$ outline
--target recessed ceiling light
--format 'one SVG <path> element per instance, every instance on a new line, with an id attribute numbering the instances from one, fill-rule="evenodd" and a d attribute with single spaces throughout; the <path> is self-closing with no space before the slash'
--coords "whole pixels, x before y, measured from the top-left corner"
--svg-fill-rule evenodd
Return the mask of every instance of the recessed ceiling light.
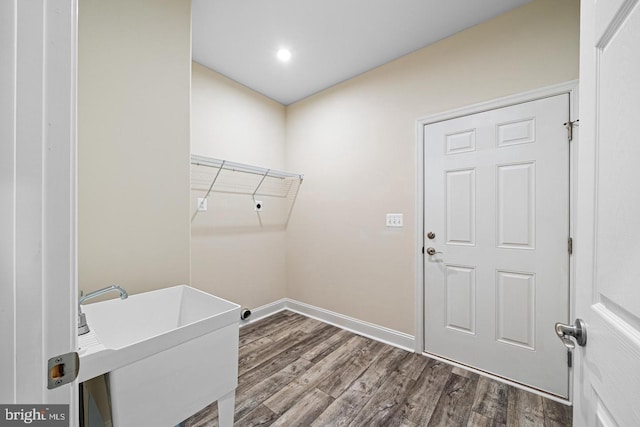
<path id="1" fill-rule="evenodd" d="M 283 49 L 285 48 L 278 50 L 277 55 L 278 59 L 282 61 L 282 62 L 286 62 L 290 60 L 291 56 L 291 52 L 287 49 Z"/>

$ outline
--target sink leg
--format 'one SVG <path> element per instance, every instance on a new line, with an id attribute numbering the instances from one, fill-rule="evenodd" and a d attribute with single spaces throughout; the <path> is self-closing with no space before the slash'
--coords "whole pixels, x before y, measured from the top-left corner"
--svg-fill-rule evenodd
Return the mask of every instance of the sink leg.
<path id="1" fill-rule="evenodd" d="M 218 409 L 219 425 L 221 427 L 232 427 L 234 422 L 235 396 L 235 388 L 234 390 L 217 400 Z"/>

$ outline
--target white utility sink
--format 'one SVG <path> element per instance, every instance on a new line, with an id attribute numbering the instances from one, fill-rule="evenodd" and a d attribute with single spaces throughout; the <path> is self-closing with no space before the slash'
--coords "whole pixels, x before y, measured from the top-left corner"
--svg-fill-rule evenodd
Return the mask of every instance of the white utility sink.
<path id="1" fill-rule="evenodd" d="M 234 391 L 237 385 L 238 341 L 240 306 L 185 285 L 129 296 L 126 300 L 116 299 L 81 306 L 91 331 L 79 337 L 80 382 L 108 373 L 114 426 L 166 425 L 174 426 L 214 401 L 218 401 L 221 426 L 233 424 Z"/>

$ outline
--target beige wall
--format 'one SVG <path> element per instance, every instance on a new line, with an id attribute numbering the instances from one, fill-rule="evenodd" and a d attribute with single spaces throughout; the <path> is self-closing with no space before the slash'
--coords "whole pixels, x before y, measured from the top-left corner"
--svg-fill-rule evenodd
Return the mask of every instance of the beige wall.
<path id="1" fill-rule="evenodd" d="M 189 111 L 191 54 L 190 41 L 190 0 L 168 0 L 160 2 L 152 0 L 81 0 L 79 4 L 78 115 L 79 173 L 78 217 L 79 251 L 79 288 L 86 292 L 114 283 L 119 283 L 132 293 L 189 282 Z"/>
<path id="2" fill-rule="evenodd" d="M 284 141 L 285 107 L 280 104 L 193 61 L 192 73 L 191 153 L 257 166 L 276 169 L 284 169 Z"/>
<path id="3" fill-rule="evenodd" d="M 84 0 L 80 5 L 79 88 L 79 264 L 80 288 L 89 291 L 116 281 L 133 293 L 189 281 L 189 253 L 192 249 L 192 284 L 252 308 L 286 296 L 403 332 L 414 333 L 415 120 L 426 115 L 493 98 L 577 78 L 578 50 L 578 0 L 538 0 L 286 108 L 194 63 L 193 73 L 192 153 L 306 174 L 287 232 L 279 226 L 261 227 L 250 219 L 227 210 L 224 218 L 237 217 L 240 223 L 224 229 L 210 216 L 196 216 L 189 246 L 189 221 L 195 208 L 194 195 L 189 196 L 189 90 L 190 68 L 189 2 L 185 0 L 124 2 Z M 384 214 L 402 211 L 406 226 L 401 229 L 384 228 Z"/>
<path id="4" fill-rule="evenodd" d="M 579 0 L 537 0 L 526 5 L 288 107 L 286 133 L 287 168 L 305 173 L 305 180 L 290 223 L 287 236 L 287 275 L 288 297 L 413 335 L 415 318 L 415 267 L 416 120 L 427 115 L 503 96 L 578 78 Z M 404 213 L 404 229 L 385 228 L 385 213 Z"/>
<path id="5" fill-rule="evenodd" d="M 204 193 L 192 191 L 190 207 L 192 217 L 191 262 L 192 282 L 194 286 L 247 307 L 254 308 L 284 298 L 286 293 L 286 234 L 282 215 L 269 216 L 277 202 L 265 200 L 262 226 L 253 208 L 253 202 L 250 195 L 212 193 L 208 199 L 208 211 L 195 214 L 197 197 L 203 197 Z M 192 95 L 192 153 L 225 160 L 280 170 L 284 169 L 284 149 L 285 107 L 198 64 L 193 62 Z"/>

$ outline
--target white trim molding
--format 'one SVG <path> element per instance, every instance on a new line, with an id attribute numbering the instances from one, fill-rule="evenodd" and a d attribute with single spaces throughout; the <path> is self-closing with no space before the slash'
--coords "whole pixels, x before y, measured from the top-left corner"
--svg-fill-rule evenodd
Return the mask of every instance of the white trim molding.
<path id="1" fill-rule="evenodd" d="M 578 84 L 578 80 L 574 80 L 566 82 L 503 97 L 447 111 L 430 115 L 416 120 L 416 122 L 419 132 L 418 137 L 422 138 L 421 128 L 426 125 L 451 119 L 491 110 L 510 106 L 567 93 L 572 94 L 577 91 Z"/>
<path id="2" fill-rule="evenodd" d="M 289 310 L 357 334 L 387 344 L 412 352 L 414 352 L 414 337 L 410 335 L 344 315 L 328 310 L 287 298 L 284 298 L 269 304 L 254 309 L 249 319 L 241 322 L 241 327 L 245 326 L 284 310 Z"/>
<path id="3" fill-rule="evenodd" d="M 245 320 L 240 320 L 240 328 L 256 322 L 270 316 L 287 309 L 286 303 L 287 299 L 281 299 L 276 301 L 259 307 L 251 310 L 251 315 Z"/>
<path id="4" fill-rule="evenodd" d="M 397 331 L 367 322 L 304 303 L 289 299 L 287 301 L 287 309 L 309 317 L 313 318 L 349 331 L 375 340 L 387 344 L 412 352 L 415 346 L 413 336 Z"/>

